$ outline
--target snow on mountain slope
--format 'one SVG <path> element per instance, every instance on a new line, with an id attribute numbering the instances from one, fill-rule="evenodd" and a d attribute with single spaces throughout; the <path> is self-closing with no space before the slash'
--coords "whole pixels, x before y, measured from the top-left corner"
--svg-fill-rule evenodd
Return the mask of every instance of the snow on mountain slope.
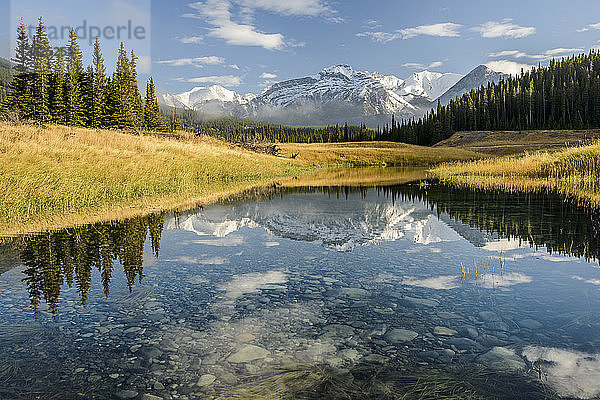
<path id="1" fill-rule="evenodd" d="M 209 87 L 197 87 L 187 92 L 173 95 L 171 94 L 167 94 L 163 96 L 163 101 L 165 105 L 191 109 L 197 109 L 207 102 L 216 101 L 224 103 L 231 103 L 244 104 L 251 100 L 253 95 L 247 95 L 243 97 L 234 91 L 229 90 L 219 85 L 214 85 Z"/>
<path id="2" fill-rule="evenodd" d="M 476 89 L 482 86 L 486 86 L 490 82 L 496 83 L 501 79 L 506 79 L 509 75 L 494 71 L 484 65 L 480 65 L 461 79 L 453 86 L 447 90 L 444 94 L 439 97 L 440 102 L 444 105 L 449 103 L 449 102 L 457 97 L 460 97 L 473 89 Z"/>
<path id="3" fill-rule="evenodd" d="M 403 84 L 396 92 L 402 96 L 412 95 L 415 96 L 421 96 L 433 101 L 439 97 L 458 82 L 463 76 L 458 74 L 450 73 L 445 74 L 426 71 L 413 73 L 409 78 L 405 80 Z"/>

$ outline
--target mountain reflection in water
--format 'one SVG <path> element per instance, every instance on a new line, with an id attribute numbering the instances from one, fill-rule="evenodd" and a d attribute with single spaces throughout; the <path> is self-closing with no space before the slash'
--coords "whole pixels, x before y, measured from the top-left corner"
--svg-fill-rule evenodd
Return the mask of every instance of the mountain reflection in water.
<path id="1" fill-rule="evenodd" d="M 209 243 L 211 237 L 227 237 L 235 243 L 233 233 L 245 227 L 262 227 L 274 236 L 296 240 L 320 243 L 324 247 L 342 251 L 351 251 L 356 248 L 404 238 L 423 244 L 456 240 L 462 236 L 476 246 L 493 248 L 503 243 L 499 238 L 517 239 L 533 247 L 544 246 L 548 252 L 599 261 L 600 257 L 598 245 L 599 222 L 598 211 L 581 207 L 554 194 L 507 193 L 464 189 L 430 182 L 426 184 L 412 183 L 384 186 L 350 186 L 274 187 L 257 195 L 239 196 L 217 205 L 173 215 L 166 213 L 149 215 L 120 222 L 102 223 L 24 237 L 4 246 L 18 249 L 32 306 L 36 313 L 43 298 L 53 315 L 57 314 L 61 288 L 65 285 L 77 287 L 82 304 L 86 304 L 92 280 L 92 269 L 99 272 L 104 295 L 109 296 L 112 275 L 117 262 L 123 270 L 130 290 L 136 282 L 143 279 L 144 244 L 148 238 L 154 256 L 158 257 L 163 229 L 179 229 L 192 231 L 201 236 L 200 243 Z M 455 287 L 457 280 L 445 276 L 441 282 L 405 281 L 409 285 L 437 285 Z M 295 201 L 287 201 L 293 195 Z"/>

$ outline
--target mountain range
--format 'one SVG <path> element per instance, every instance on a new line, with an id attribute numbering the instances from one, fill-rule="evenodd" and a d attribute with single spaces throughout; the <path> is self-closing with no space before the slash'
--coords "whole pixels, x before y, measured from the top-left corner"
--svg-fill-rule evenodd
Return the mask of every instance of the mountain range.
<path id="1" fill-rule="evenodd" d="M 508 76 L 482 65 L 465 75 L 424 71 L 414 73 L 406 79 L 383 75 L 377 72 L 357 71 L 348 65 L 336 65 L 322 69 L 317 75 L 283 81 L 268 87 L 260 94 L 250 94 L 242 95 L 218 85 L 207 87 L 197 87 L 187 92 L 176 94 L 163 94 L 160 100 L 164 105 L 194 110 L 208 114 L 234 116 L 238 117 L 292 125 L 324 125 L 345 122 L 352 124 L 364 123 L 371 127 L 388 123 L 392 114 L 398 119 L 419 118 L 436 106 L 439 98 L 442 104 L 447 104 L 452 99 L 489 82 L 496 82 Z"/>

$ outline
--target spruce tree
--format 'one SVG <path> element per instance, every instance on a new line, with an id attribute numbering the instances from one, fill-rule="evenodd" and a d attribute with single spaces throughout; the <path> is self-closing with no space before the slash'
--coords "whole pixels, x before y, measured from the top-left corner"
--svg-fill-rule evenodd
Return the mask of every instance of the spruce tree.
<path id="1" fill-rule="evenodd" d="M 29 39 L 26 26 L 22 18 L 17 29 L 15 56 L 12 60 L 15 64 L 14 68 L 15 74 L 12 81 L 9 94 L 7 101 L 8 106 L 17 112 L 21 118 L 30 118 L 33 116 L 32 93 L 31 94 L 32 86 L 31 75 L 33 67 L 32 64 Z"/>
<path id="2" fill-rule="evenodd" d="M 50 112 L 52 121 L 59 124 L 66 124 L 65 113 L 65 70 L 63 49 L 59 48 L 56 55 L 56 59 L 54 65 L 54 69 L 50 83 Z"/>
<path id="3" fill-rule="evenodd" d="M 148 130 L 155 131 L 164 131 L 165 129 L 160 110 L 156 96 L 155 85 L 151 77 L 147 83 L 147 86 L 144 111 L 144 125 Z"/>
<path id="4" fill-rule="evenodd" d="M 46 30 L 41 16 L 38 21 L 38 25 L 36 32 L 33 38 L 32 50 L 33 72 L 32 98 L 33 112 L 33 118 L 42 122 L 50 120 L 49 101 L 49 88 L 51 69 L 51 64 L 52 54 Z"/>
<path id="5" fill-rule="evenodd" d="M 116 70 L 113 75 L 111 89 L 111 126 L 119 128 L 128 128 L 133 126 L 133 120 L 131 112 L 131 76 L 130 69 L 131 65 L 128 58 L 123 41 L 121 43 L 118 55 Z"/>
<path id="6" fill-rule="evenodd" d="M 90 111 L 92 115 L 92 126 L 97 127 L 105 125 L 108 125 L 106 104 L 107 100 L 107 84 L 106 69 L 98 38 L 96 37 L 93 56 L 93 98 L 92 107 Z"/>
<path id="7" fill-rule="evenodd" d="M 67 49 L 68 60 L 67 64 L 66 85 L 65 97 L 66 105 L 66 124 L 73 126 L 83 126 L 85 113 L 81 87 L 83 70 L 82 54 L 77 39 L 77 35 L 75 29 L 70 29 L 69 41 Z"/>
<path id="8" fill-rule="evenodd" d="M 133 50 L 131 50 L 130 67 L 130 86 L 131 106 L 130 110 L 131 116 L 131 120 L 134 127 L 140 127 L 143 125 L 144 117 L 144 104 L 140 93 L 138 88 L 137 79 L 137 63 L 138 57 L 135 55 Z"/>

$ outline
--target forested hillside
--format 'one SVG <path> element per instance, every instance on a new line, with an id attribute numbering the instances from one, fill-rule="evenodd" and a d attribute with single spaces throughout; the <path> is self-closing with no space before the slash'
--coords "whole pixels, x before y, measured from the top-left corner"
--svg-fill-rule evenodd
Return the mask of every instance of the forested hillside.
<path id="1" fill-rule="evenodd" d="M 14 61 L 14 77 L 10 85 L 9 94 L 1 104 L 5 107 L 17 112 L 22 119 L 61 124 L 73 126 L 165 130 L 157 100 L 152 79 L 147 82 L 145 99 L 143 99 L 138 89 L 136 65 L 137 57 L 132 50 L 129 55 L 122 42 L 119 50 L 116 70 L 110 77 L 107 74 L 98 38 L 94 44 L 92 65 L 84 69 L 82 53 L 75 30 L 71 29 L 65 51 L 52 51 L 45 27 L 41 17 L 38 26 L 30 41 L 26 25 L 22 21 L 18 28 Z"/>
<path id="2" fill-rule="evenodd" d="M 9 88 L 12 75 L 12 67 L 11 63 L 7 60 L 0 58 L 0 105 L 6 100 Z"/>
<path id="3" fill-rule="evenodd" d="M 172 128 L 180 128 L 198 134 L 204 134 L 231 142 L 242 142 L 263 141 L 287 143 L 291 142 L 304 143 L 323 143 L 357 141 L 372 141 L 381 139 L 381 133 L 367 128 L 363 125 L 359 126 L 338 125 L 323 127 L 299 127 L 273 124 L 232 117 L 217 117 L 204 114 L 194 111 L 169 108 L 164 110 L 164 117 L 169 119 Z"/>
<path id="4" fill-rule="evenodd" d="M 600 51 L 591 51 L 590 53 L 563 59 L 551 61 L 549 67 L 539 67 L 514 77 L 474 90 L 452 101 L 446 106 L 438 105 L 437 109 L 418 121 L 393 121 L 389 128 L 384 129 L 383 136 L 391 140 L 424 145 L 430 145 L 447 138 L 457 131 L 490 130 L 574 129 L 593 128 L 600 127 Z"/>

